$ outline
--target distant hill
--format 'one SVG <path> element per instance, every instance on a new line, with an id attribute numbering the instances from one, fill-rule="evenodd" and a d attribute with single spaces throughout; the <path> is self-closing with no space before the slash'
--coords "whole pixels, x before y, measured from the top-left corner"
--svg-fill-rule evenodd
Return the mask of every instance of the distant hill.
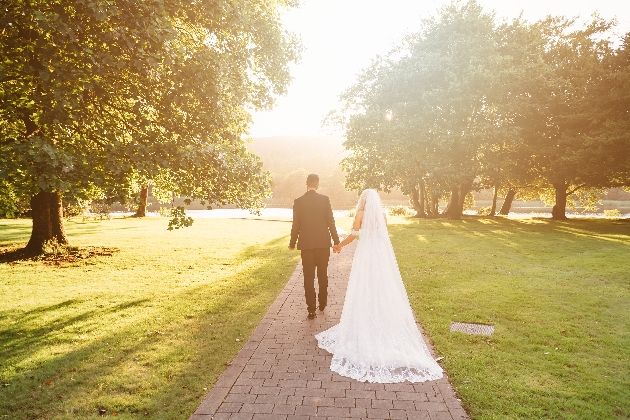
<path id="1" fill-rule="evenodd" d="M 271 173 L 274 184 L 273 189 L 273 197 L 267 200 L 266 204 L 271 207 L 284 207 L 291 206 L 294 199 L 301 195 L 305 190 L 305 178 L 310 173 L 317 173 L 320 177 L 320 192 L 329 196 L 335 209 L 349 208 L 355 205 L 357 200 L 357 192 L 347 190 L 343 187 L 344 175 L 340 168 L 339 163 L 348 153 L 342 145 L 342 141 L 329 137 L 265 137 L 255 139 L 247 146 L 253 153 L 260 157 L 263 163 L 263 168 Z M 382 194 L 383 199 L 406 201 L 406 197 L 397 192 L 389 195 Z"/>
<path id="2" fill-rule="evenodd" d="M 299 168 L 303 168 L 310 173 L 327 174 L 338 167 L 340 161 L 347 153 L 339 140 L 328 137 L 265 137 L 254 139 L 247 147 L 262 159 L 265 169 L 273 173 L 287 173 Z"/>

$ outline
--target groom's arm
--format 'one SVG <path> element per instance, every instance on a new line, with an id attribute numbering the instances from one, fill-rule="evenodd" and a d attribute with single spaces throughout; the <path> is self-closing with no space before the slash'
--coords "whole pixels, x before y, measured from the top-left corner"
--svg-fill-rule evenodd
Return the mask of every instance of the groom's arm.
<path id="1" fill-rule="evenodd" d="M 294 201 L 293 210 L 293 218 L 291 232 L 291 237 L 289 247 L 290 249 L 294 249 L 298 238 L 299 232 L 299 222 L 300 224 L 299 218 L 299 214 L 296 210 L 296 204 Z"/>
<path id="2" fill-rule="evenodd" d="M 336 228 L 331 205 L 330 200 L 331 199 L 327 198 L 327 214 L 326 218 L 329 231 L 331 236 L 333 240 L 334 245 L 336 245 L 340 243 L 338 234 Z"/>

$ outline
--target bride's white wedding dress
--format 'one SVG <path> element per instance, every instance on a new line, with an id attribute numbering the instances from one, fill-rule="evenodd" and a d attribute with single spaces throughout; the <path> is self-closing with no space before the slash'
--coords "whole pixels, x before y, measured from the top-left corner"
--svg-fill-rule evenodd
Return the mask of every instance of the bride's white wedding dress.
<path id="1" fill-rule="evenodd" d="M 356 248 L 340 323 L 327 330 L 316 335 L 319 347 L 333 354 L 331 370 L 356 380 L 378 383 L 419 382 L 438 379 L 443 376 L 442 369 L 432 357 L 416 325 L 388 234 L 380 199 L 375 190 L 365 190 L 361 197 L 357 210 L 364 209 L 359 241 Z"/>

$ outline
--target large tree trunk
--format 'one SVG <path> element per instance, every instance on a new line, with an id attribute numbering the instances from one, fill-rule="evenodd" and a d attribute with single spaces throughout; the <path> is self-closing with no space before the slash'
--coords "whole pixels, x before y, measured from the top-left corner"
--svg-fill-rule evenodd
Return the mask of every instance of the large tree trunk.
<path id="1" fill-rule="evenodd" d="M 451 198 L 445 210 L 442 214 L 443 216 L 447 217 L 451 220 L 457 220 L 461 219 L 461 213 L 460 200 L 459 187 L 452 188 Z"/>
<path id="2" fill-rule="evenodd" d="M 427 215 L 429 217 L 437 217 L 436 208 L 434 204 L 437 201 L 432 192 L 432 185 L 429 181 L 424 189 L 425 206 Z"/>
<path id="3" fill-rule="evenodd" d="M 424 180 L 420 181 L 419 189 L 419 193 L 420 211 L 420 216 L 418 217 L 426 217 L 425 206 L 425 194 L 426 196 L 425 189 Z"/>
<path id="4" fill-rule="evenodd" d="M 148 194 L 148 185 L 142 185 L 139 197 L 140 201 L 134 217 L 145 217 L 146 215 L 147 200 Z"/>
<path id="5" fill-rule="evenodd" d="M 517 191 L 513 189 L 509 189 L 508 193 L 506 196 L 502 206 L 500 210 L 499 214 L 504 215 L 508 215 L 512 205 L 516 192 Z"/>
<path id="6" fill-rule="evenodd" d="M 552 210 L 552 219 L 557 220 L 563 220 L 567 219 L 566 213 L 567 195 L 567 186 L 563 183 L 553 184 L 555 190 L 555 194 L 556 202 Z"/>
<path id="7" fill-rule="evenodd" d="M 463 209 L 467 195 L 470 191 L 473 183 L 462 183 L 452 191 L 458 195 L 453 195 L 451 200 L 450 211 L 447 217 L 451 220 L 461 220 L 463 213 Z"/>
<path id="8" fill-rule="evenodd" d="M 416 212 L 416 215 L 413 217 L 420 217 L 420 206 L 418 189 L 414 186 L 411 191 L 410 198 L 410 202 L 412 206 Z"/>
<path id="9" fill-rule="evenodd" d="M 460 217 L 463 213 L 463 208 L 465 204 L 466 198 L 469 192 L 471 192 L 472 188 L 472 183 L 464 183 L 460 185 L 459 189 L 459 193 L 458 210 L 460 214 Z"/>
<path id="10" fill-rule="evenodd" d="M 489 215 L 493 217 L 496 215 L 496 211 L 498 194 L 498 186 L 495 186 L 494 190 L 493 199 L 491 210 Z"/>
<path id="11" fill-rule="evenodd" d="M 52 192 L 52 193 L 41 191 L 30 199 L 31 204 L 33 224 L 30 240 L 24 250 L 27 255 L 41 255 L 44 251 L 44 244 L 49 241 L 55 242 L 60 245 L 69 244 L 65 232 L 63 216 L 62 198 L 60 192 Z"/>
<path id="12" fill-rule="evenodd" d="M 424 206 L 424 201 L 423 186 L 421 182 L 420 188 L 415 188 L 417 187 L 412 188 L 410 200 L 413 207 L 417 214 L 413 217 L 420 218 L 425 217 Z"/>

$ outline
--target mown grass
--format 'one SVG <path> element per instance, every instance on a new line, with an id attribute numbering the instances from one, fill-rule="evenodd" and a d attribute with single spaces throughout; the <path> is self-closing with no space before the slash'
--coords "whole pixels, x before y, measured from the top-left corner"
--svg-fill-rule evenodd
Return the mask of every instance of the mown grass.
<path id="1" fill-rule="evenodd" d="M 389 230 L 412 306 L 443 360 L 451 381 L 473 419 L 628 419 L 630 415 L 630 225 L 627 221 L 595 220 L 575 220 L 556 222 L 546 219 L 521 220 L 470 218 L 458 222 L 442 220 L 417 220 L 394 218 Z M 495 333 L 492 337 L 474 336 L 449 332 L 450 322 L 467 322 L 495 325 Z"/>
<path id="2" fill-rule="evenodd" d="M 0 417 L 15 419 L 99 418 L 99 410 L 106 410 L 105 415 L 121 418 L 187 419 L 259 322 L 294 270 L 300 254 L 286 251 L 290 223 L 278 221 L 198 219 L 191 228 L 167 232 L 165 218 L 134 219 L 128 218 L 99 222 L 68 222 L 67 229 L 72 245 L 116 247 L 120 250 L 111 257 L 98 257 L 54 267 L 31 261 L 0 265 L 0 388 Z M 30 221 L 4 221 L 0 222 L 0 247 L 26 242 L 30 231 Z"/>

